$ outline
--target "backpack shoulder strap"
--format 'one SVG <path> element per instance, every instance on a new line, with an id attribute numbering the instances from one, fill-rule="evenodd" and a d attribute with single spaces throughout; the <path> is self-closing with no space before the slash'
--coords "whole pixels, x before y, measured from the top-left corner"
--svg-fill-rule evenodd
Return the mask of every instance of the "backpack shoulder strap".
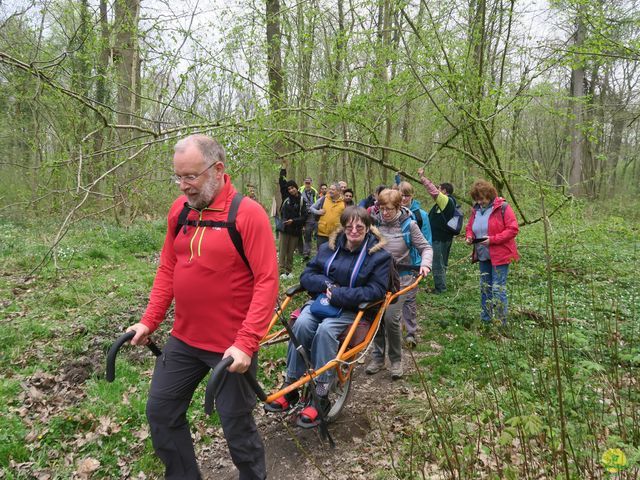
<path id="1" fill-rule="evenodd" d="M 231 239 L 238 253 L 249 270 L 251 271 L 250 265 L 244 251 L 242 238 L 236 227 L 236 217 L 239 206 L 244 197 L 240 192 L 237 192 L 232 201 L 227 219 L 227 229 Z"/>
<path id="2" fill-rule="evenodd" d="M 180 228 L 184 226 L 186 230 L 186 227 L 188 214 L 189 216 L 190 208 L 187 201 L 185 202 L 181 211 L 178 217 L 178 221 L 174 232 L 174 237 L 175 237 L 179 234 Z"/>
<path id="3" fill-rule="evenodd" d="M 420 210 L 417 210 L 417 214 L 415 214 L 415 220 L 418 225 L 419 228 L 422 232 L 423 221 L 422 214 Z"/>
<path id="4" fill-rule="evenodd" d="M 181 228 L 184 228 L 185 235 L 187 226 L 211 227 L 226 228 L 232 241 L 238 253 L 249 270 L 251 271 L 250 265 L 244 251 L 242 238 L 236 227 L 236 219 L 239 206 L 244 197 L 239 191 L 233 198 L 230 207 L 226 222 L 205 220 L 188 220 L 187 218 L 191 209 L 186 201 L 179 215 L 174 235 L 177 236 Z"/>
<path id="5" fill-rule="evenodd" d="M 286 197 L 282 202 L 279 209 L 279 215 L 282 219 L 283 210 L 285 206 L 289 201 L 289 197 Z"/>
<path id="6" fill-rule="evenodd" d="M 410 247 L 411 245 L 411 231 L 410 233 L 411 228 L 410 226 L 412 221 L 416 221 L 410 216 L 409 216 L 402 222 L 401 226 L 402 234 L 403 234 L 403 238 L 407 246 Z"/>

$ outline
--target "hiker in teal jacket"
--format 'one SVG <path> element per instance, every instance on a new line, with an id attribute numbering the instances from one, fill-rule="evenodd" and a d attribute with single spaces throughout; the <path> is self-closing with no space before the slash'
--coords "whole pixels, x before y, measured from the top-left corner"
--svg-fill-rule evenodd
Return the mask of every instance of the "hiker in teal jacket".
<path id="1" fill-rule="evenodd" d="M 402 195 L 402 206 L 408 208 L 414 216 L 417 224 L 426 240 L 432 245 L 432 234 L 428 214 L 422 209 L 419 201 L 414 198 L 414 188 L 409 182 L 403 181 L 399 183 L 399 190 Z M 404 339 L 406 345 L 410 348 L 415 347 L 417 342 L 417 309 L 416 302 L 417 288 L 406 293 L 406 299 L 402 311 L 402 318 L 406 333 Z"/>

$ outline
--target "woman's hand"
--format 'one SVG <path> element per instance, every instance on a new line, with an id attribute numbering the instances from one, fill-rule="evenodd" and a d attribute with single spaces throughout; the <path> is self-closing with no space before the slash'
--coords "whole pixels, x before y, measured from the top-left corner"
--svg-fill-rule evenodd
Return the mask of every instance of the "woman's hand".
<path id="1" fill-rule="evenodd" d="M 423 276 L 424 277 L 426 277 L 431 270 L 429 267 L 425 266 L 421 266 L 419 272 L 419 274 Z"/>
<path id="2" fill-rule="evenodd" d="M 330 301 L 332 295 L 331 290 L 335 285 L 327 281 L 326 283 L 325 281 L 327 288 L 325 294 Z"/>
<path id="3" fill-rule="evenodd" d="M 471 237 L 466 237 L 465 242 L 468 245 L 472 245 L 473 241 L 473 238 Z"/>
<path id="4" fill-rule="evenodd" d="M 489 237 L 488 237 L 481 242 L 478 242 L 479 244 L 484 245 L 488 247 L 490 242 L 489 239 Z"/>

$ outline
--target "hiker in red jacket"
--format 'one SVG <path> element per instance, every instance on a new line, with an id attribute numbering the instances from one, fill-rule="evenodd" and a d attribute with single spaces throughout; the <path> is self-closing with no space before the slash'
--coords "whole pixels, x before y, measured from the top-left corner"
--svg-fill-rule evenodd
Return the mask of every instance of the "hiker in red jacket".
<path id="1" fill-rule="evenodd" d="M 466 243 L 474 247 L 472 259 L 479 263 L 480 275 L 481 305 L 481 320 L 487 324 L 495 320 L 501 321 L 502 325 L 506 325 L 508 301 L 506 283 L 509 264 L 519 258 L 515 240 L 519 230 L 518 222 L 512 209 L 498 193 L 492 184 L 484 180 L 478 180 L 473 184 L 470 194 L 474 204 L 470 218 L 466 228 Z"/>
<path id="2" fill-rule="evenodd" d="M 155 366 L 147 404 L 147 416 L 155 452 L 165 465 L 166 479 L 201 479 L 186 415 L 195 389 L 208 372 L 224 357 L 234 358 L 215 403 L 232 459 L 239 471 L 241 479 L 266 479 L 264 448 L 251 413 L 256 401 L 255 395 L 241 374 L 249 370 L 255 374 L 259 341 L 265 333 L 272 315 L 278 290 L 278 271 L 275 246 L 269 219 L 261 206 L 251 199 L 238 197 L 225 168 L 225 153 L 217 141 L 203 135 L 193 135 L 176 143 L 173 162 L 174 180 L 184 195 L 176 200 L 169 211 L 167 232 L 149 302 L 141 321 L 128 329 L 136 332 L 131 344 L 146 345 L 149 336 L 162 322 L 171 303 L 175 298 L 175 319 L 170 336 Z M 235 221 L 236 240 L 230 227 L 233 209 L 238 209 Z"/>

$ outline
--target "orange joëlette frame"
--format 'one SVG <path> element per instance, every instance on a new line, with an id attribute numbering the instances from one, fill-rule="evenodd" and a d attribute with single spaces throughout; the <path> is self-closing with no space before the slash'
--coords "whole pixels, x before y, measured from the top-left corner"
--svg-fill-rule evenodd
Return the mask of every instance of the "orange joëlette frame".
<path id="1" fill-rule="evenodd" d="M 290 385 L 267 396 L 265 403 L 270 403 L 284 395 L 299 388 L 326 371 L 332 368 L 336 369 L 339 382 L 343 383 L 349 376 L 354 366 L 350 365 L 346 375 L 339 366 L 347 362 L 369 346 L 376 332 L 386 309 L 397 297 L 417 287 L 423 277 L 419 274 L 413 283 L 395 293 L 388 292 L 383 300 L 367 305 L 367 309 L 380 306 L 373 320 L 365 338 L 361 343 L 347 350 L 352 337 L 366 310 L 359 310 L 335 358 L 323 366 L 305 375 Z M 299 288 L 293 287 L 286 292 L 286 296 L 270 322 L 267 333 L 260 342 L 261 347 L 267 343 L 288 338 L 285 328 L 271 332 L 286 308 L 296 294 L 303 291 Z"/>

